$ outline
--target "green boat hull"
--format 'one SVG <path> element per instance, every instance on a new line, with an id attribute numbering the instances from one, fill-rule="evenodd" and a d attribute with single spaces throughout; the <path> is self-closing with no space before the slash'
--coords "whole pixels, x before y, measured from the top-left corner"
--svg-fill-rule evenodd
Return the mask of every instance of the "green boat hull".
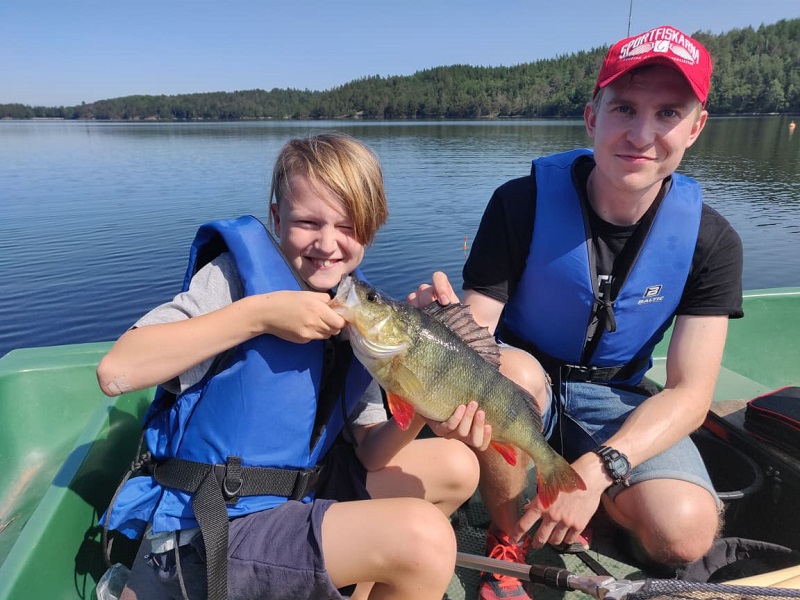
<path id="1" fill-rule="evenodd" d="M 96 343 L 12 351 L 0 360 L 0 463 L 5 467 L 0 485 L 0 600 L 25 598 L 70 599 L 93 599 L 96 582 L 106 569 L 101 550 L 101 532 L 98 522 L 134 454 L 139 438 L 141 420 L 152 398 L 152 389 L 108 399 L 98 390 L 94 368 L 111 343 Z M 715 401 L 749 398 L 784 385 L 800 385 L 800 287 L 747 292 L 745 296 L 745 319 L 731 322 L 721 373 L 715 395 Z M 658 383 L 663 383 L 667 339 L 658 346 L 653 368 L 648 375 Z M 118 556 L 128 556 L 132 548 L 115 549 Z"/>
<path id="2" fill-rule="evenodd" d="M 97 524 L 134 453 L 140 434 L 141 419 L 152 398 L 152 389 L 108 399 L 100 391 L 94 374 L 97 363 L 110 346 L 109 342 L 11 351 L 0 360 L 0 453 L 5 475 L 0 488 L 0 598 L 93 599 L 96 582 L 106 569 L 101 549 L 101 531 Z"/>

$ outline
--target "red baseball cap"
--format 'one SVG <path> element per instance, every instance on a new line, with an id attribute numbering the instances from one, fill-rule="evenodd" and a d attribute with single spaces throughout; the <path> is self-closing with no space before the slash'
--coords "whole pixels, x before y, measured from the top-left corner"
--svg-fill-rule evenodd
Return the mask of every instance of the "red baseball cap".
<path id="1" fill-rule="evenodd" d="M 709 92 L 712 67 L 710 55 L 702 44 L 672 26 L 660 26 L 638 35 L 621 40 L 613 45 L 606 56 L 599 74 L 593 97 L 602 88 L 608 85 L 630 70 L 649 64 L 662 64 L 678 70 L 685 78 L 700 101 L 704 106 Z"/>

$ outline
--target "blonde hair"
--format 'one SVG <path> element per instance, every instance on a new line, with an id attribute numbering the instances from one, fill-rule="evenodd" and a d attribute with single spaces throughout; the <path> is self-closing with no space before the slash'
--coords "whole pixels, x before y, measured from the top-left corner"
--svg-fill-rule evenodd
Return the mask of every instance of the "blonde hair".
<path id="1" fill-rule="evenodd" d="M 353 223 L 355 239 L 364 246 L 369 245 L 380 227 L 387 221 L 388 213 L 382 173 L 377 156 L 365 145 L 346 134 L 330 132 L 311 135 L 307 137 L 292 139 L 286 143 L 278 155 L 273 170 L 270 194 L 270 203 L 274 202 L 279 206 L 284 199 L 291 194 L 290 181 L 292 174 L 306 177 L 311 185 L 323 185 L 340 199 Z M 271 226 L 273 220 L 270 210 L 269 221 Z"/>

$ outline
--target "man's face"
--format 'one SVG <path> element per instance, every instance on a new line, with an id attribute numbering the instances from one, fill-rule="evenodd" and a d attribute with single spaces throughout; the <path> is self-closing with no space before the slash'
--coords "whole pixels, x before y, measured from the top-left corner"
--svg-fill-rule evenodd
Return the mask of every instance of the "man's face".
<path id="1" fill-rule="evenodd" d="M 602 90 L 599 102 L 587 105 L 584 115 L 587 132 L 594 142 L 596 173 L 604 185 L 609 185 L 624 192 L 635 193 L 660 188 L 661 181 L 676 170 L 687 148 L 693 144 L 705 125 L 707 112 L 702 110 L 688 83 L 679 72 L 666 66 L 654 65 L 637 70 L 623 76 Z"/>

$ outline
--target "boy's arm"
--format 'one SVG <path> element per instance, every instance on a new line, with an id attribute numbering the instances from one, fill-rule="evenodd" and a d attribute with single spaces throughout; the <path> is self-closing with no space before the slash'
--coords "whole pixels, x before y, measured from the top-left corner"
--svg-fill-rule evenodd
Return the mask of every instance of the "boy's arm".
<path id="1" fill-rule="evenodd" d="M 323 339 L 338 333 L 345 324 L 344 320 L 328 306 L 329 297 L 326 293 L 284 291 L 247 297 L 209 313 L 169 323 L 155 324 L 131 329 L 122 336 L 97 366 L 97 379 L 103 392 L 111 396 L 160 384 L 177 376 L 198 364 L 258 335 L 269 333 L 293 342 L 303 343 L 313 339 Z"/>

